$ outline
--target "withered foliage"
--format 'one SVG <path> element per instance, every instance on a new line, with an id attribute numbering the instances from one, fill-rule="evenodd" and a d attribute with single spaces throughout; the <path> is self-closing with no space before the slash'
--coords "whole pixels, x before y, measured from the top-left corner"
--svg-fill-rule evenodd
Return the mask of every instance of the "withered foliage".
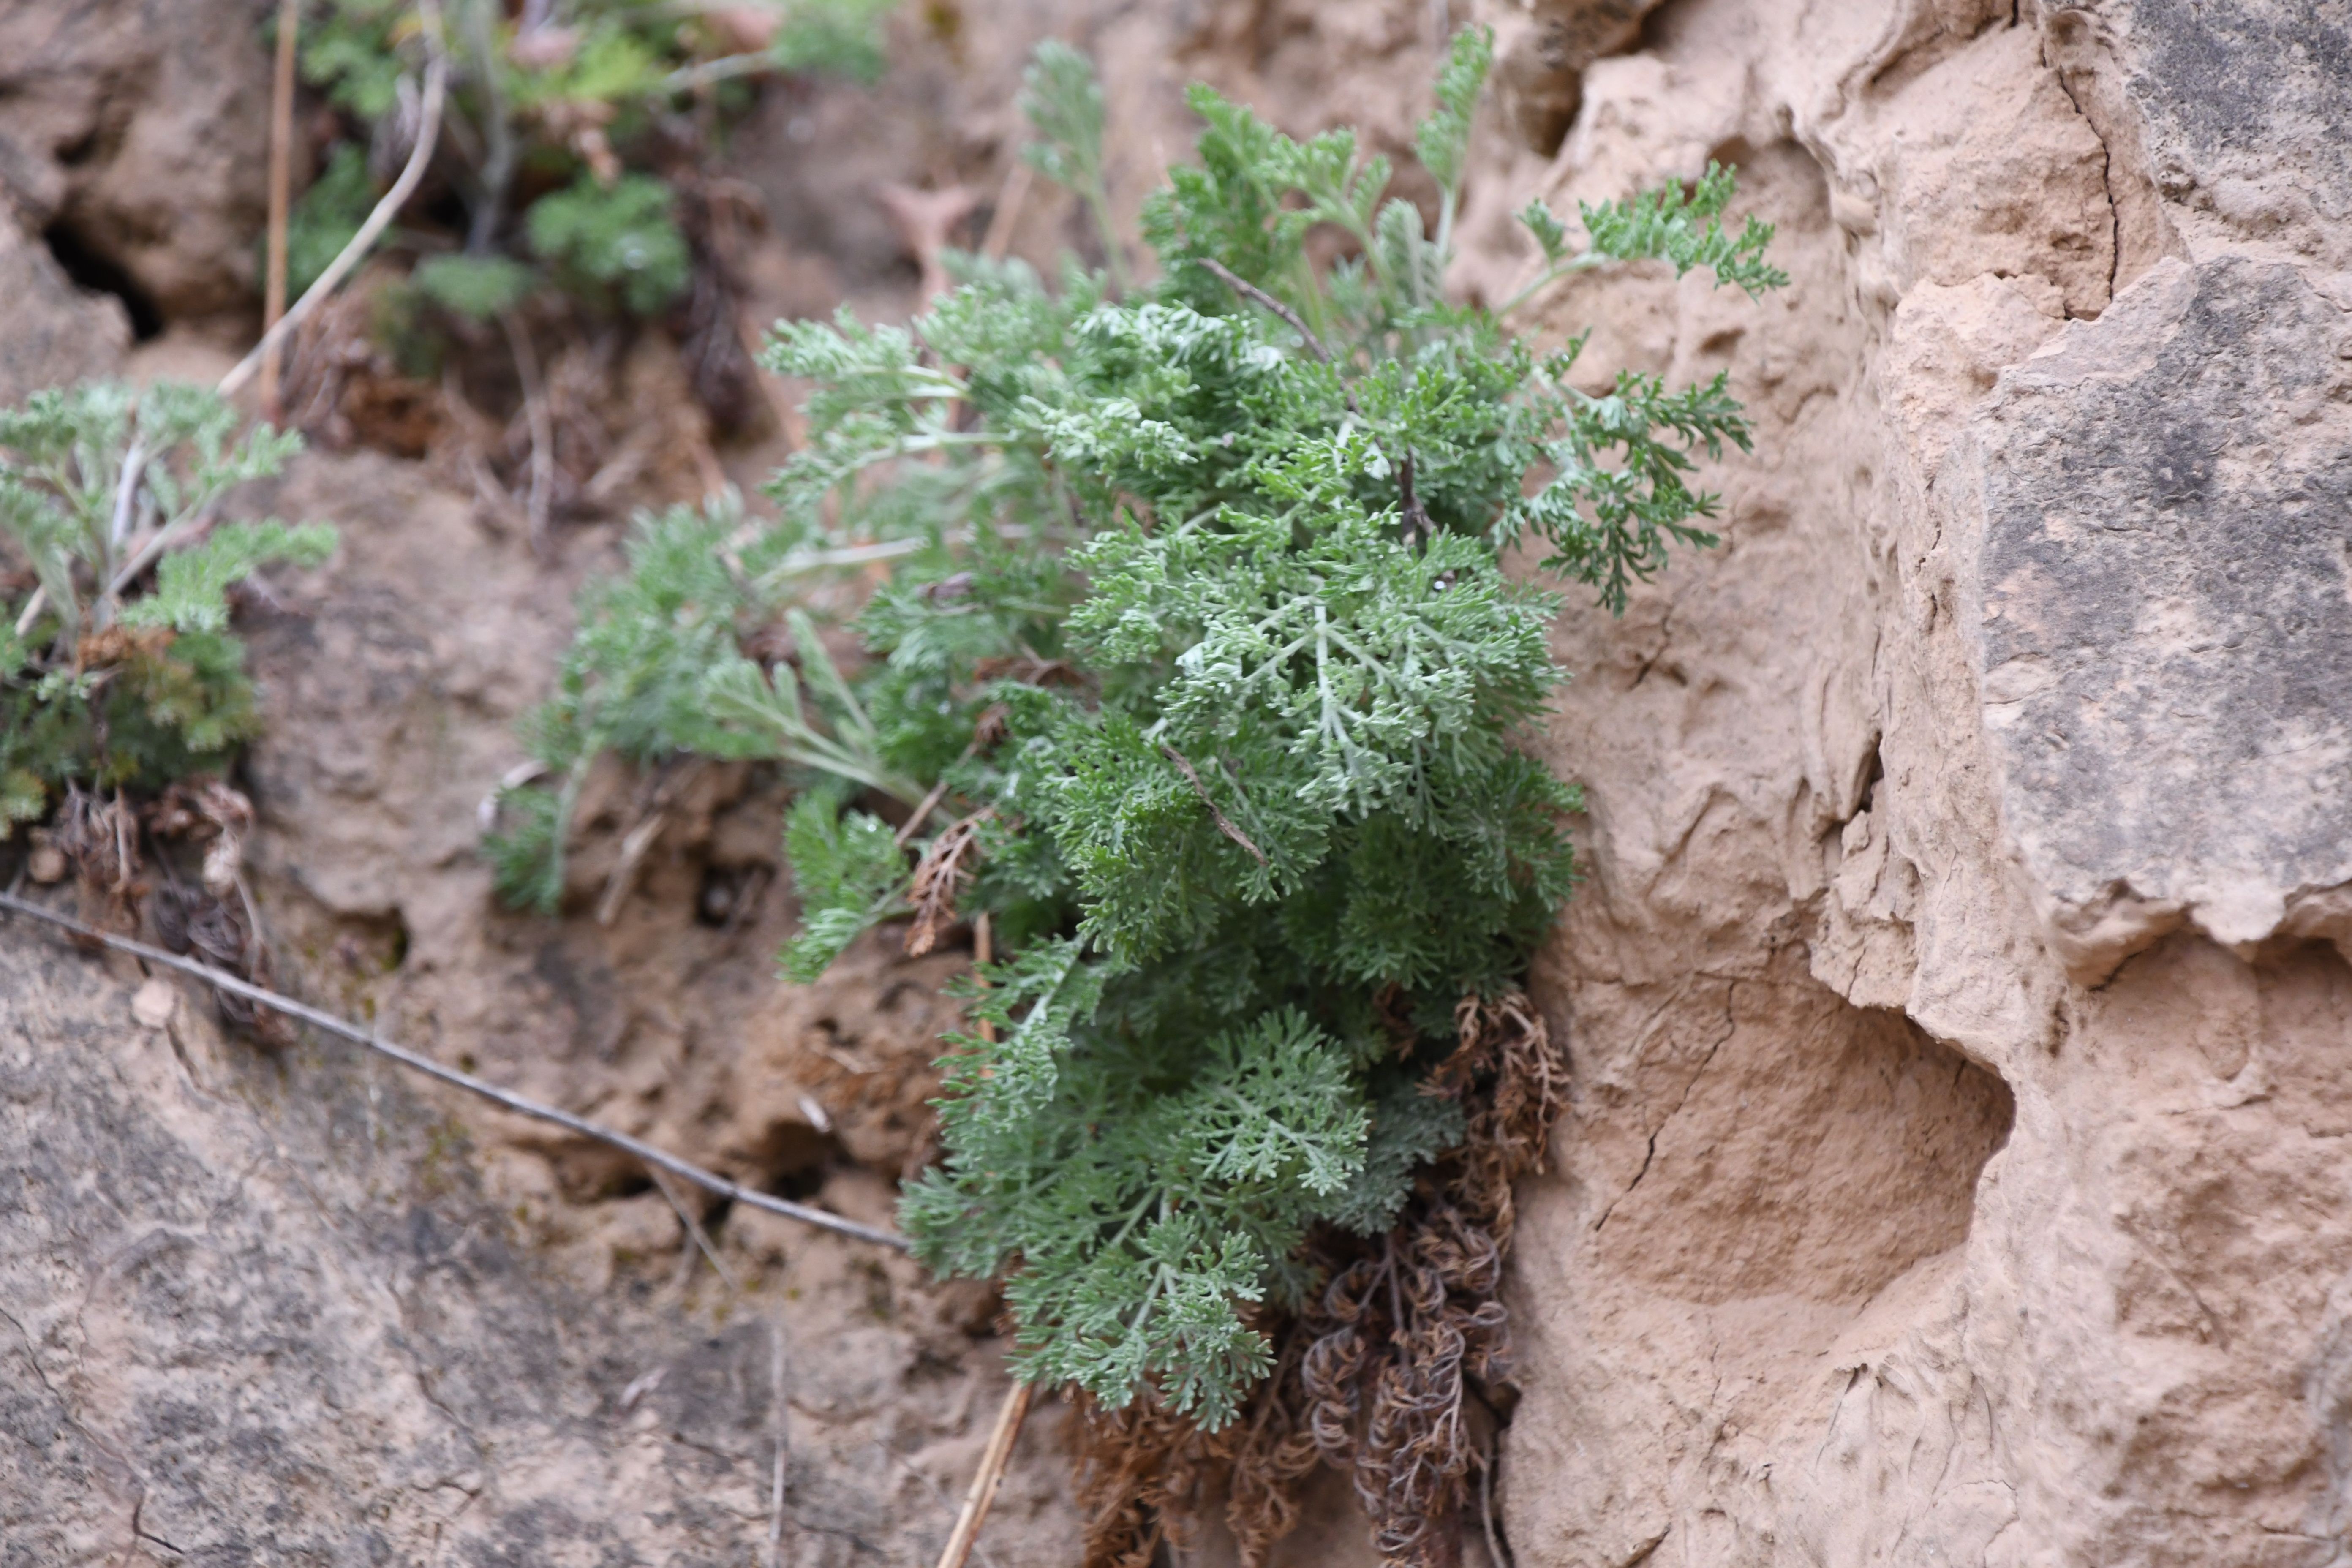
<path id="1" fill-rule="evenodd" d="M 915 914 L 903 949 L 908 956 L 920 956 L 933 951 L 941 933 L 957 921 L 956 899 L 961 886 L 969 878 L 982 825 L 994 815 L 985 809 L 958 821 L 932 839 L 915 869 L 907 899 Z"/>
<path id="2" fill-rule="evenodd" d="M 142 806 L 118 794 L 101 795 L 69 786 L 51 823 L 40 832 L 26 868 L 37 881 L 74 880 L 84 917 L 103 927 L 137 931 L 142 908 L 146 925 L 158 945 L 265 986 L 271 984 L 270 953 L 257 932 L 241 879 L 244 845 L 255 824 L 254 807 L 244 794 L 212 775 L 199 775 L 172 784 L 161 795 Z M 280 1016 L 221 991 L 215 998 L 223 1019 L 270 1046 L 291 1039 L 290 1028 Z M 173 844 L 203 852 L 198 885 L 188 885 L 165 849 Z"/>
<path id="3" fill-rule="evenodd" d="M 1466 1113 L 1466 1142 L 1423 1172 L 1398 1225 L 1375 1241 L 1325 1231 L 1311 1249 L 1324 1281 L 1295 1319 L 1269 1313 L 1260 1326 L 1281 1349 L 1276 1363 L 1235 1423 L 1207 1434 L 1145 1395 L 1118 1412 L 1082 1404 L 1080 1500 L 1087 1518 L 1087 1568 L 1146 1568 L 1162 1538 L 1182 1546 L 1206 1510 L 1221 1501 L 1244 1564 L 1258 1564 L 1297 1521 L 1297 1486 L 1319 1460 L 1349 1471 L 1384 1562 L 1401 1568 L 1454 1568 L 1469 1516 L 1471 1468 L 1481 1461 L 1465 1407 L 1474 1384 L 1490 1390 L 1508 1380 L 1509 1327 L 1497 1290 L 1515 1222 L 1511 1183 L 1542 1168 L 1548 1137 L 1565 1106 L 1566 1060 L 1528 998 L 1517 991 L 1496 999 L 1465 998 L 1455 1011 L 1459 1046 L 1432 1074 L 1423 1091 L 1461 1098 Z"/>
<path id="4" fill-rule="evenodd" d="M 691 390 L 721 435 L 758 435 L 777 421 L 746 340 L 756 342 L 759 334 L 747 327 L 748 289 L 741 258 L 751 239 L 766 226 L 766 211 L 756 190 L 740 181 L 705 174 L 689 155 L 667 171 L 677 197 L 677 219 L 693 259 L 688 291 L 670 312 L 669 322 Z"/>
<path id="5" fill-rule="evenodd" d="M 1199 1522 L 1220 1500 L 1244 1563 L 1256 1564 L 1298 1520 L 1297 1484 L 1321 1460 L 1318 1447 L 1307 1425 L 1299 1363 L 1308 1341 L 1300 1325 L 1268 1312 L 1265 1329 L 1278 1337 L 1284 1349 L 1272 1373 L 1259 1384 L 1240 1418 L 1217 1433 L 1209 1433 L 1145 1394 L 1116 1412 L 1079 1394 L 1079 1420 L 1073 1428 L 1078 1451 L 1078 1501 L 1087 1527 L 1087 1568 L 1148 1568 L 1163 1538 L 1180 1548 L 1191 1545 Z"/>

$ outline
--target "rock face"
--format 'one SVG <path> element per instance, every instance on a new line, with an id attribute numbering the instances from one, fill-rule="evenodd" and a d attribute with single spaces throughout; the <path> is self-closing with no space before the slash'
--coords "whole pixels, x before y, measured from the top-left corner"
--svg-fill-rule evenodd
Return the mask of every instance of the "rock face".
<path id="1" fill-rule="evenodd" d="M 182 319 L 251 310 L 257 273 L 255 241 L 264 221 L 270 65 L 260 30 L 272 7 L 247 0 L 97 0 L 63 5 L 44 0 L 0 0 L 0 182 L 31 229 L 47 232 L 158 318 Z"/>
<path id="2" fill-rule="evenodd" d="M 2013 372 L 1940 476 L 1958 509 L 1982 524 L 1962 589 L 2007 821 L 2062 956 L 2092 983 L 2186 918 L 2215 941 L 2251 950 L 2290 922 L 2298 933 L 2351 936 L 2352 795 L 2352 318 L 2295 265 L 2225 253 L 2193 266 L 2168 260 L 2115 303 L 2103 323 Z"/>
<path id="3" fill-rule="evenodd" d="M 1561 328 L 1600 323 L 1588 362 L 1696 374 L 1725 364 L 1759 417 L 1757 457 L 1718 469 L 1729 519 L 1722 551 L 1682 561 L 1619 622 L 1571 607 L 1558 635 L 1572 686 L 1549 738 L 1559 768 L 1587 784 L 1591 875 L 1538 974 L 1575 1055 L 1578 1097 L 1555 1176 L 1528 1197 L 1517 1296 L 1525 1387 L 1503 1461 L 1507 1534 L 1520 1564 L 2331 1564 L 2350 1556 L 2344 1115 L 2352 1079 L 2352 318 L 2348 19 L 2324 7 L 2253 4 L 1786 5 L 1682 0 L 1652 17 L 1640 52 L 1590 68 L 1578 121 L 1556 158 L 1498 169 L 1466 280 L 1498 295 L 1527 263 L 1493 218 L 1535 187 L 1561 206 L 1734 159 L 1795 286 L 1761 306 L 1643 278 L 1585 285 L 1549 307 Z"/>
<path id="4" fill-rule="evenodd" d="M 929 1466 L 969 1471 L 982 1435 L 961 1436 L 975 1391 L 939 1373 L 961 1331 L 909 1331 L 930 1318 L 913 1264 L 787 1226 L 730 1228 L 733 1268 L 779 1273 L 755 1304 L 732 1315 L 654 1299 L 644 1282 L 585 1294 L 563 1279 L 514 1214 L 485 1200 L 464 1130 L 414 1100 L 404 1079 L 339 1052 L 272 1062 L 218 1035 L 205 1005 L 155 978 L 135 992 L 59 947 L 12 942 L 0 948 L 0 1563 L 14 1568 L 108 1563 L 756 1563 L 774 1531 L 805 1565 L 908 1560 L 940 1548 L 953 1512 L 921 1484 Z M 1000 1540 L 1043 1561 L 1066 1553 L 1066 1534 L 1024 1527 L 1043 1501 L 1033 1479 L 1052 1473 L 1050 1417 L 1030 1441 Z M 665 1273 L 685 1237 L 662 1197 L 647 1192 L 606 1225 Z"/>

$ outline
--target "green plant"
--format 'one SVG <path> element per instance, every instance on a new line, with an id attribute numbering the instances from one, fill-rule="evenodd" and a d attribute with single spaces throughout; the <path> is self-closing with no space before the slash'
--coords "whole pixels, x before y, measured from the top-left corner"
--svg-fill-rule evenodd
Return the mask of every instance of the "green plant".
<path id="1" fill-rule="evenodd" d="M 657 315 L 686 291 L 693 261 L 673 182 L 702 132 L 675 110 L 704 99 L 722 124 L 751 101 L 748 76 L 765 70 L 873 78 L 883 67 L 879 26 L 891 0 L 797 0 L 776 5 L 762 26 L 761 7 L 711 8 L 640 0 L 533 0 L 514 15 L 498 0 L 448 0 L 443 8 L 452 75 L 447 110 L 450 185 L 465 214 L 458 257 L 435 256 L 419 266 L 415 280 L 430 301 L 470 320 L 499 314 L 541 290 L 570 294 L 598 309 Z M 425 47 L 413 0 L 322 0 L 300 34 L 301 73 L 343 118 L 348 136 L 327 148 L 323 171 L 291 212 L 289 234 L 289 286 L 302 289 L 356 228 L 374 196 L 362 145 L 413 138 L 414 98 L 403 89 Z"/>
<path id="2" fill-rule="evenodd" d="M 1612 611 L 1717 510 L 1693 468 L 1750 438 L 1724 376 L 1682 389 L 1626 371 L 1596 395 L 1569 382 L 1583 341 L 1538 355 L 1484 310 L 1446 301 L 1441 287 L 1487 37 L 1457 36 L 1415 148 L 1442 191 L 1433 227 L 1344 131 L 1297 142 L 1203 87 L 1199 164 L 1173 169 L 1144 211 L 1160 280 L 1131 292 L 1072 264 L 1052 289 L 1024 266 L 961 259 L 961 286 L 906 329 L 795 321 L 777 328 L 768 363 L 814 384 L 808 443 L 776 477 L 777 524 L 677 513 L 642 525 L 628 580 L 593 591 L 560 698 L 537 729 L 545 760 L 571 778 L 593 744 L 780 760 L 810 783 L 787 837 L 804 921 L 787 967 L 806 976 L 877 923 L 904 918 L 909 952 L 984 912 L 1009 958 L 982 967 L 967 994 L 977 1029 L 950 1038 L 939 1106 L 945 1158 L 907 1186 L 901 1217 L 924 1262 L 944 1274 L 1005 1278 L 1024 1378 L 1076 1384 L 1106 1410 L 1150 1408 L 1194 1434 L 1227 1427 L 1276 1364 L 1278 1324 L 1313 1319 L 1352 1246 L 1387 1247 L 1389 1276 L 1466 1226 L 1498 1259 L 1512 1173 L 1537 1159 L 1558 1100 L 1539 1023 L 1509 995 L 1575 879 L 1564 819 L 1580 802 L 1518 743 L 1559 679 L 1546 635 L 1559 600 L 1503 573 L 1500 553 L 1528 534 Z M 1760 263 L 1760 225 L 1727 247 L 1718 222 L 1731 176 L 1711 168 L 1697 188 L 1584 208 L 1585 252 L 1548 213 L 1528 215 L 1551 267 L 1658 258 L 1757 290 L 1784 281 Z M 1049 47 L 1029 77 L 1028 111 L 1050 140 L 1036 162 L 1098 205 L 1100 101 L 1089 75 Z M 1407 1463 L 1392 1435 L 1365 1443 L 1398 1487 L 1384 1549 L 1415 1562 L 1460 1479 L 1461 1459 Z M 845 677 L 805 611 L 820 573 L 895 562 L 854 619 L 866 663 Z M 508 887 L 549 906 L 565 822 L 562 790 L 514 802 L 533 827 L 499 850 Z M 1465 1265 L 1431 1288 L 1469 1292 L 1482 1369 L 1499 1369 L 1495 1268 Z M 1330 225 L 1355 248 L 1328 268 L 1310 259 L 1308 235 Z M 614 714 L 600 740 L 569 715 Z"/>
<path id="3" fill-rule="evenodd" d="M 236 412 L 213 392 L 163 384 L 140 392 L 114 384 L 94 384 L 37 394 L 21 407 L 0 412 L 0 531 L 37 586 L 0 602 L 0 835 L 42 816 L 58 793 L 78 786 L 144 792 L 224 764 L 233 747 L 254 733 L 257 719 L 240 645 L 229 628 L 226 590 L 274 561 L 316 565 L 334 548 L 331 529 L 272 521 L 212 526 L 215 505 L 232 486 L 274 474 L 301 442 L 262 425 L 238 438 Z"/>

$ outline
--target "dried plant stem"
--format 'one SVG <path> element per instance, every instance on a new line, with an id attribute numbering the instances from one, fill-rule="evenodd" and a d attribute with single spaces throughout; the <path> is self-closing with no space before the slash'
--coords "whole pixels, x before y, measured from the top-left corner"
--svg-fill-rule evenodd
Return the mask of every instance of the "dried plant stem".
<path id="1" fill-rule="evenodd" d="M 960 1511 L 957 1523 L 939 1563 L 939 1568 L 964 1568 L 992 1504 L 1031 1401 L 1031 1385 L 1015 1381 L 1001 1408 L 978 1471 Z"/>
<path id="2" fill-rule="evenodd" d="M 1216 826 L 1223 834 L 1244 849 L 1264 868 L 1268 864 L 1267 857 L 1218 806 L 1207 790 L 1192 763 L 1173 747 L 1163 744 L 1160 749 L 1189 782 L 1198 796 L 1210 812 Z"/>
<path id="3" fill-rule="evenodd" d="M 290 199 L 290 164 L 297 39 L 301 0 L 280 0 L 278 16 L 268 166 L 268 209 L 263 327 L 266 335 L 284 313 L 287 279 L 287 242 Z M 261 363 L 259 395 L 265 418 L 279 418 L 280 343 L 269 341 Z"/>
<path id="4" fill-rule="evenodd" d="M 785 1517 L 787 1471 L 790 1449 L 789 1419 L 790 1375 L 786 1323 L 780 1308 L 770 1322 L 772 1362 L 772 1405 L 773 1419 L 773 1456 L 771 1503 L 765 1561 L 766 1568 L 781 1568 L 782 1534 Z"/>
<path id="5" fill-rule="evenodd" d="M 622 1132 L 520 1095 L 395 1045 L 345 1020 L 191 959 L 100 930 L 13 894 L 0 893 L 0 908 L 61 928 L 83 939 L 200 979 L 216 989 L 364 1047 L 404 1066 L 496 1103 L 508 1110 L 557 1126 L 634 1155 L 648 1166 L 674 1174 L 732 1201 L 869 1243 L 902 1251 L 909 1247 L 904 1237 L 750 1188 Z"/>
<path id="6" fill-rule="evenodd" d="M 1198 263 L 1226 285 L 1228 289 L 1275 314 L 1300 336 L 1304 346 L 1319 363 L 1331 363 L 1331 355 L 1318 337 L 1295 310 L 1277 298 L 1243 279 L 1213 258 L 1197 258 Z"/>
<path id="7" fill-rule="evenodd" d="M 992 1501 L 1031 1401 L 1031 1384 L 1015 1380 L 1000 1411 L 979 1469 L 961 1510 L 938 1568 L 964 1568 Z M 992 932 L 990 916 L 984 912 L 976 918 L 974 932 L 975 963 L 984 964 L 992 961 Z M 994 1026 L 984 1022 L 979 1026 L 983 1038 L 994 1039 Z"/>
<path id="8" fill-rule="evenodd" d="M 1481 1472 L 1481 1511 L 1487 1549 L 1493 1568 L 1512 1568 L 1511 1560 L 1506 1557 L 1496 1528 L 1493 1496 L 1494 1472 L 1499 1458 L 1500 1433 L 1492 1439 Z"/>
<path id="9" fill-rule="evenodd" d="M 689 1235 L 688 1258 L 692 1257 L 692 1249 L 698 1249 L 706 1258 L 730 1294 L 740 1291 L 739 1282 L 722 1259 L 701 1221 L 677 1194 L 663 1173 L 653 1168 L 648 1173 Z"/>
<path id="10" fill-rule="evenodd" d="M 265 357 L 301 323 L 363 258 L 421 182 L 436 142 L 446 89 L 447 66 L 441 37 L 441 18 L 437 0 L 417 0 L 428 57 L 417 141 L 407 162 L 389 191 L 377 204 L 351 241 L 289 310 L 267 330 L 255 348 L 223 377 L 216 389 L 224 395 L 233 395 L 256 374 Z"/>
<path id="11" fill-rule="evenodd" d="M 1034 178 L 1034 170 L 1025 160 L 1016 158 L 1001 188 L 982 245 L 982 254 L 991 261 L 1002 261 L 1005 257 Z"/>
<path id="12" fill-rule="evenodd" d="M 634 886 L 644 859 L 667 822 L 669 806 L 698 773 L 701 765 L 698 758 L 664 777 L 653 792 L 639 819 L 623 838 L 620 855 L 600 896 L 594 917 L 600 925 L 611 926 Z"/>
<path id="13" fill-rule="evenodd" d="M 535 555 L 545 556 L 555 458 L 553 424 L 548 409 L 538 358 L 524 328 L 512 310 L 500 312 L 499 321 L 512 353 L 522 392 L 530 444 L 530 475 L 527 506 L 529 544 Z"/>
<path id="14" fill-rule="evenodd" d="M 992 963 L 992 926 L 990 914 L 984 911 L 978 915 L 974 923 L 974 960 L 976 966 Z M 996 1038 L 995 1026 L 984 1020 L 977 1026 L 982 1040 L 993 1043 Z M 983 990 L 988 986 L 984 977 L 978 977 L 977 982 Z"/>

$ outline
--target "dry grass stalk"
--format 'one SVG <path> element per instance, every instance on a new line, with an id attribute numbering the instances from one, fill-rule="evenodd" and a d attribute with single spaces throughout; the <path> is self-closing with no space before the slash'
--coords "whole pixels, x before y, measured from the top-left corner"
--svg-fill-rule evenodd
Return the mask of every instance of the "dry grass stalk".
<path id="1" fill-rule="evenodd" d="M 290 163 L 295 68 L 301 0 L 280 0 L 278 16 L 268 162 L 268 207 L 263 325 L 266 334 L 284 313 L 287 279 L 287 237 L 290 202 Z M 279 345 L 273 342 L 265 352 L 260 369 L 259 395 L 265 418 L 279 419 Z"/>
<path id="2" fill-rule="evenodd" d="M 1027 1383 L 1014 1381 L 1000 1411 L 978 1470 L 939 1564 L 939 1568 L 965 1568 L 979 1531 L 992 1506 L 1009 1458 L 1031 1403 L 1032 1388 Z"/>
<path id="3" fill-rule="evenodd" d="M 259 343 L 223 377 L 216 389 L 224 395 L 233 395 L 250 380 L 262 363 L 335 289 L 363 258 L 421 183 L 437 138 L 447 83 L 447 61 L 441 46 L 441 19 L 437 0 L 418 0 L 428 55 L 419 131 L 415 145 L 390 190 L 374 206 L 353 237 L 291 309 L 267 329 Z"/>

